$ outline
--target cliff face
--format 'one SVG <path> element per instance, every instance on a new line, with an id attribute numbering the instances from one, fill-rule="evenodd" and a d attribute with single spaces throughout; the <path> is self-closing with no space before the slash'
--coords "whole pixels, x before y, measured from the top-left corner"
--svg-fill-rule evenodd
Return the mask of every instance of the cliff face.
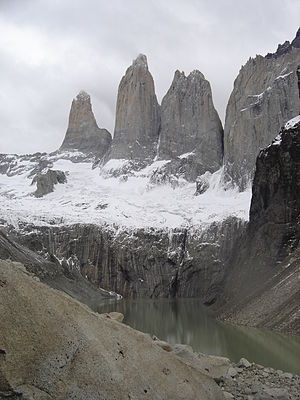
<path id="1" fill-rule="evenodd" d="M 289 42 L 279 47 L 276 53 L 269 54 L 265 57 L 261 56 L 249 60 L 242 68 L 234 83 L 234 88 L 227 106 L 224 134 L 224 155 L 226 179 L 230 180 L 242 190 L 247 186 L 253 177 L 256 158 L 260 150 L 270 144 L 276 134 L 286 121 L 298 114 L 300 110 L 299 85 L 300 47 L 299 42 L 300 34 L 298 30 L 297 36 L 291 44 Z"/>
<path id="2" fill-rule="evenodd" d="M 231 262 L 232 268 L 229 272 L 225 287 L 225 293 L 221 300 L 225 303 L 223 317 L 231 319 L 237 322 L 286 330 L 296 333 L 300 333 L 300 315 L 299 311 L 300 297 L 299 287 L 300 271 L 299 267 L 300 253 L 300 231 L 299 227 L 300 205 L 300 116 L 295 123 L 286 125 L 272 145 L 261 151 L 257 159 L 255 175 L 253 185 L 253 194 L 250 211 L 250 219 L 248 228 L 235 250 L 235 254 Z"/>
<path id="3" fill-rule="evenodd" d="M 160 124 L 160 108 L 155 93 L 153 78 L 149 71 L 146 56 L 140 54 L 137 58 L 127 70 L 119 85 L 116 110 L 116 117 L 114 135 L 111 150 L 109 156 L 110 159 L 125 159 L 150 160 L 154 158 L 159 134 Z"/>
<path id="4" fill-rule="evenodd" d="M 109 132 L 105 129 L 100 129 L 97 124 L 92 109 L 90 97 L 87 93 L 81 91 L 73 101 L 70 112 L 68 128 L 63 142 L 59 150 L 77 150 L 86 153 L 92 153 L 96 155 L 100 158 L 106 153 L 110 146 L 112 138 Z"/>
<path id="5" fill-rule="evenodd" d="M 12 235 L 7 235 L 0 231 L 0 259 L 14 261 L 23 264 L 28 272 L 34 274 L 43 282 L 54 288 L 61 290 L 78 300 L 89 305 L 93 310 L 104 298 L 115 297 L 93 285 L 82 276 L 78 267 L 74 263 L 60 262 L 55 256 L 51 255 L 49 260 L 40 255 L 43 249 L 43 244 L 39 241 L 32 242 L 28 236 L 27 240 L 30 244 L 31 250 L 27 247 L 21 245 L 12 239 Z"/>
<path id="6" fill-rule="evenodd" d="M 38 243 L 42 246 L 43 252 L 72 263 L 81 271 L 82 275 L 95 284 L 118 293 L 126 297 L 200 297 L 204 303 L 213 304 L 221 289 L 221 284 L 226 273 L 228 259 L 231 253 L 233 245 L 244 229 L 245 223 L 235 218 L 230 218 L 220 223 L 213 224 L 201 232 L 190 232 L 186 230 L 175 230 L 171 232 L 155 230 L 149 231 L 141 229 L 129 232 L 124 230 L 117 234 L 109 229 L 92 225 L 75 225 L 70 227 L 54 228 L 37 228 L 29 235 L 23 235 L 19 238 L 28 248 L 35 249 Z M 33 230 L 31 226 L 25 229 Z"/>
<path id="7" fill-rule="evenodd" d="M 204 77 L 202 73 L 196 70 L 187 76 L 182 72 L 176 71 L 173 81 L 170 88 L 162 101 L 161 110 L 161 131 L 158 152 L 159 157 L 163 159 L 173 159 L 185 153 L 193 152 L 198 164 L 203 165 L 199 174 L 207 171 L 214 172 L 221 166 L 223 154 L 223 129 L 218 115 L 213 105 L 211 89 L 209 83 Z"/>

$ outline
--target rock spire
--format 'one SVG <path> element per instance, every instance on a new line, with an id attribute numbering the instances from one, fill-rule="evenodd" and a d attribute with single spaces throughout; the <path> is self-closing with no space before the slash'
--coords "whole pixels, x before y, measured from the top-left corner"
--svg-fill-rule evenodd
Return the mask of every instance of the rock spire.
<path id="1" fill-rule="evenodd" d="M 170 88 L 162 101 L 161 112 L 161 130 L 159 146 L 159 157 L 163 159 L 173 159 L 183 154 L 193 152 L 197 160 L 198 164 L 201 163 L 203 167 L 203 172 L 207 170 L 213 172 L 221 166 L 223 155 L 223 129 L 218 114 L 213 105 L 211 88 L 209 83 L 201 72 L 196 70 L 185 76 L 184 72 L 180 72 L 177 70 Z"/>
<path id="2" fill-rule="evenodd" d="M 94 153 L 98 157 L 102 157 L 108 149 L 111 143 L 111 134 L 105 129 L 100 129 L 97 124 L 96 120 L 93 113 L 90 97 L 86 92 L 81 91 L 72 102 L 69 118 L 68 128 L 63 142 L 59 150 L 78 150 L 87 153 Z"/>
<path id="3" fill-rule="evenodd" d="M 153 159 L 155 155 L 160 126 L 160 108 L 155 93 L 153 78 L 148 69 L 147 59 L 145 55 L 140 54 L 133 62 L 127 70 L 120 83 L 118 91 L 114 136 L 110 153 L 108 158 L 125 159 L 135 159 L 140 160 Z"/>

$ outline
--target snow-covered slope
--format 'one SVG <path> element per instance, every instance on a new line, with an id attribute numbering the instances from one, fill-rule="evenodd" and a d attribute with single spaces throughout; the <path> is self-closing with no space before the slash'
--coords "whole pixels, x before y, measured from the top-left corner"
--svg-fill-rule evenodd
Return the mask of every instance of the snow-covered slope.
<path id="1" fill-rule="evenodd" d="M 221 185 L 222 169 L 213 174 L 209 175 L 209 188 L 203 195 L 195 196 L 195 184 L 178 178 L 176 187 L 169 185 L 154 185 L 150 183 L 150 177 L 158 169 L 167 163 L 167 161 L 156 161 L 146 168 L 123 175 L 118 172 L 123 168 L 127 161 L 117 160 L 112 160 L 103 167 L 93 169 L 91 160 L 84 160 L 83 155 L 73 153 L 57 153 L 53 155 L 23 156 L 2 156 L 0 164 L 0 197 L 1 201 L 0 218 L 4 223 L 12 224 L 17 228 L 20 223 L 30 223 L 36 226 L 47 225 L 68 225 L 76 223 L 90 223 L 128 229 L 143 228 L 171 229 L 183 227 L 203 228 L 215 221 L 221 221 L 230 216 L 235 216 L 247 221 L 251 194 L 250 189 L 243 193 L 233 190 L 225 190 Z M 55 185 L 55 191 L 41 198 L 35 198 L 32 194 L 36 188 L 35 184 L 31 185 L 37 165 L 45 172 L 48 168 L 65 171 L 68 183 Z"/>

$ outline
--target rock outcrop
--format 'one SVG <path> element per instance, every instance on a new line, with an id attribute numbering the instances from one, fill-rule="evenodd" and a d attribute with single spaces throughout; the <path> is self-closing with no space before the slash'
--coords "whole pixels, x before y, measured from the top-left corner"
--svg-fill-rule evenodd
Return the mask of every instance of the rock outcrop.
<path id="1" fill-rule="evenodd" d="M 87 307 L 61 292 L 51 289 L 26 272 L 21 265 L 0 260 L 0 398 L 45 400 L 56 399 L 101 400 L 108 399 L 122 400 L 127 399 L 150 399 L 220 400 L 224 398 L 220 389 L 211 377 L 197 365 L 164 350 L 155 344 L 151 337 L 103 315 L 96 314 Z"/>
<path id="2" fill-rule="evenodd" d="M 250 58 L 246 65 L 242 67 L 234 83 L 234 88 L 229 100 L 227 107 L 224 134 L 224 156 L 226 180 L 230 180 L 242 190 L 251 182 L 254 172 L 256 158 L 260 150 L 270 144 L 285 122 L 300 112 L 299 84 L 300 48 L 300 30 L 293 42 L 279 47 L 276 53 L 269 54 L 265 57 L 258 55 L 254 59 Z"/>
<path id="3" fill-rule="evenodd" d="M 158 153 L 159 158 L 164 159 L 173 159 L 187 153 L 192 153 L 189 158 L 193 157 L 197 162 L 197 175 L 201 175 L 206 171 L 214 172 L 221 167 L 223 156 L 223 129 L 218 114 L 213 105 L 211 88 L 209 83 L 199 71 L 195 70 L 186 77 L 184 72 L 176 71 L 173 81 L 170 88 L 162 101 L 161 110 L 161 130 L 159 142 Z"/>
<path id="4" fill-rule="evenodd" d="M 230 263 L 233 268 L 229 272 L 225 288 L 225 292 L 222 297 L 223 318 L 230 319 L 240 323 L 279 329 L 300 334 L 300 314 L 299 310 L 300 298 L 299 286 L 300 274 L 299 266 L 300 254 L 300 231 L 299 227 L 300 207 L 300 115 L 294 124 L 287 124 L 271 145 L 261 151 L 257 159 L 255 175 L 253 185 L 253 195 L 251 204 L 249 225 L 242 238 L 237 244 L 234 256 Z"/>
<path id="5" fill-rule="evenodd" d="M 36 184 L 36 191 L 32 194 L 36 197 L 42 197 L 54 191 L 54 185 L 58 184 L 63 184 L 67 182 L 67 180 L 66 176 L 64 172 L 59 170 L 55 170 L 47 169 L 49 170 L 45 173 L 41 173 L 36 175 L 32 182 L 32 184 Z"/>
<path id="6" fill-rule="evenodd" d="M 116 109 L 116 115 L 114 135 L 109 156 L 110 159 L 116 159 L 151 160 L 155 156 L 160 127 L 160 107 L 156 98 L 153 79 L 148 69 L 147 59 L 145 55 L 140 54 L 137 58 L 127 70 L 119 85 Z"/>
<path id="7" fill-rule="evenodd" d="M 96 154 L 97 158 L 101 158 L 105 154 L 109 148 L 112 140 L 111 135 L 106 129 L 100 129 L 97 124 L 92 109 L 90 97 L 86 92 L 81 91 L 73 101 L 72 104 L 69 117 L 69 125 L 63 142 L 59 150 L 77 150 L 84 153 L 91 153 Z"/>

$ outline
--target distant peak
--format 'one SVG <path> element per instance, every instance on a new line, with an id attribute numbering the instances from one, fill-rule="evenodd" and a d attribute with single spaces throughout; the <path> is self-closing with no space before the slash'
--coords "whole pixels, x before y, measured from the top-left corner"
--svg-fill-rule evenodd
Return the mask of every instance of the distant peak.
<path id="1" fill-rule="evenodd" d="M 147 58 L 146 55 L 142 54 L 139 54 L 135 60 L 133 62 L 133 66 L 142 66 L 146 68 L 148 68 Z"/>
<path id="2" fill-rule="evenodd" d="M 83 90 L 81 90 L 76 97 L 76 100 L 81 101 L 90 101 L 90 95 L 88 93 Z"/>

